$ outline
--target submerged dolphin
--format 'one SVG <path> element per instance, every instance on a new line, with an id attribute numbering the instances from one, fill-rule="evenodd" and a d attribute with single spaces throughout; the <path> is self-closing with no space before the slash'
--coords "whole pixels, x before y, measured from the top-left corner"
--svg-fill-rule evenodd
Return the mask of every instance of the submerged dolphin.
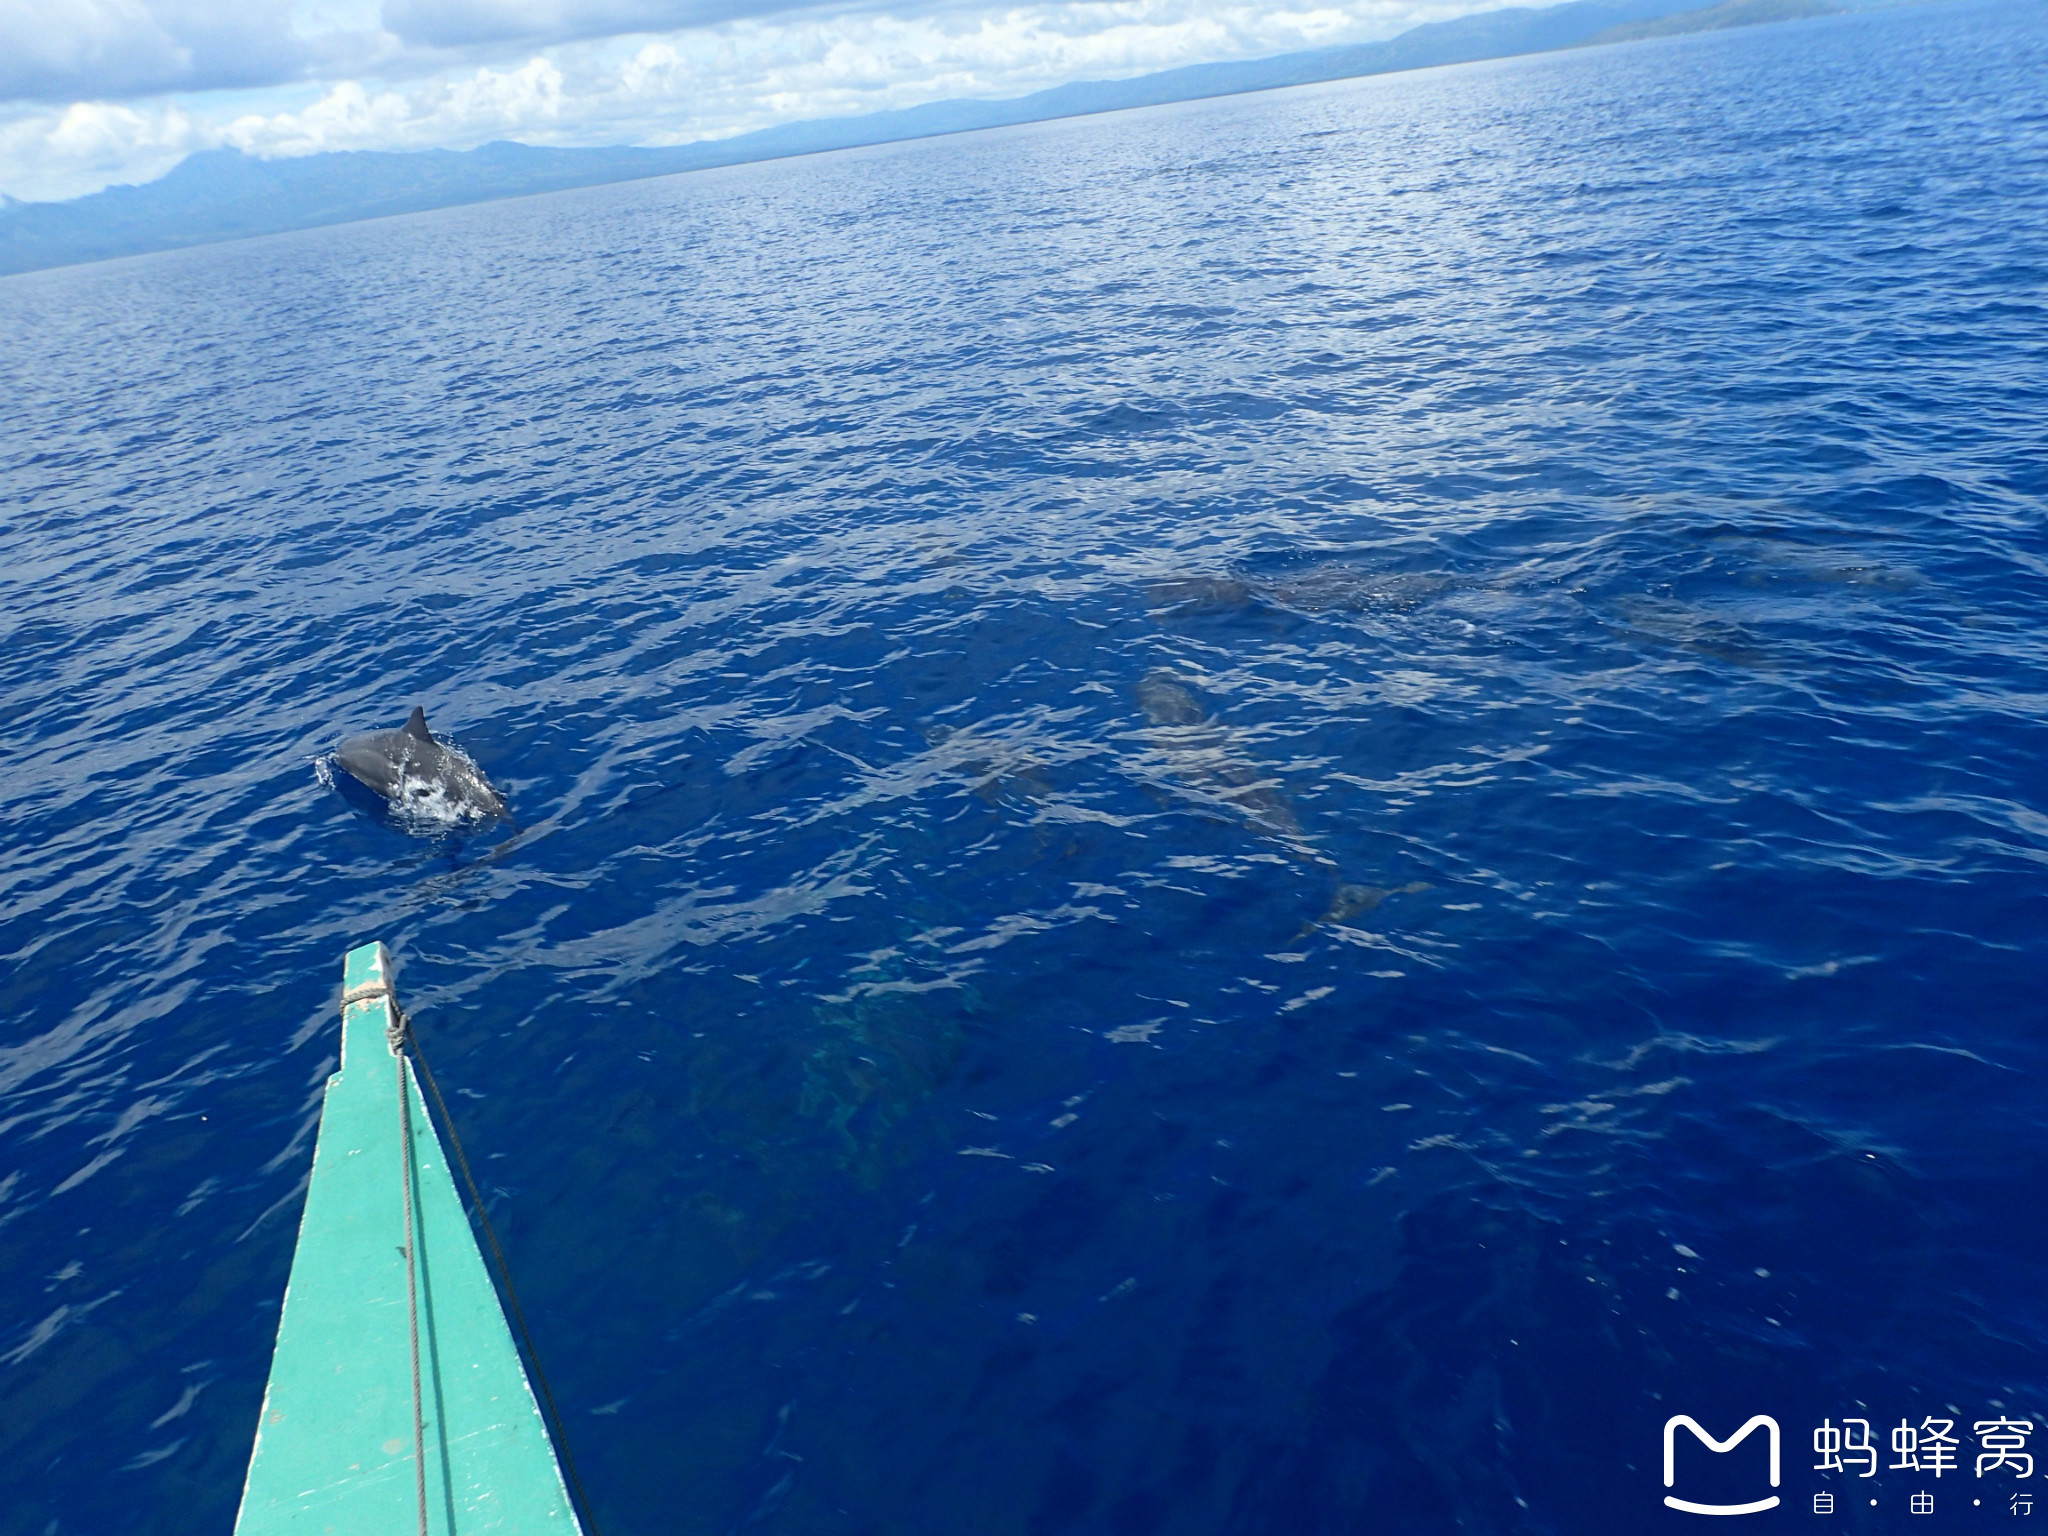
<path id="1" fill-rule="evenodd" d="M 1293 808 L 1280 790 L 1278 777 L 1244 755 L 1237 748 L 1232 731 L 1218 721 L 1177 677 L 1167 672 L 1153 672 L 1136 685 L 1136 701 L 1150 728 L 1142 738 L 1157 752 L 1172 779 L 1199 798 L 1232 806 L 1260 831 L 1322 859 L 1309 844 Z"/>
<path id="2" fill-rule="evenodd" d="M 337 760 L 350 775 L 403 810 L 440 817 L 478 820 L 507 815 L 506 802 L 477 765 L 458 749 L 435 739 L 427 728 L 423 708 L 415 707 L 403 728 L 361 734 L 342 742 Z"/>

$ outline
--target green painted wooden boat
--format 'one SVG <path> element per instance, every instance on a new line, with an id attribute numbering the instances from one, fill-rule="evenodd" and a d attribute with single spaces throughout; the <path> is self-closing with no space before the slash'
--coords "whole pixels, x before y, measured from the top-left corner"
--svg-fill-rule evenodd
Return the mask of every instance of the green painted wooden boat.
<path id="1" fill-rule="evenodd" d="M 236 1527 L 237 1536 L 580 1536 L 550 1439 L 407 1057 L 394 1049 L 396 1009 L 389 956 L 380 943 L 351 950 L 345 961 L 341 1068 L 328 1081 L 314 1162 L 269 1378 Z"/>

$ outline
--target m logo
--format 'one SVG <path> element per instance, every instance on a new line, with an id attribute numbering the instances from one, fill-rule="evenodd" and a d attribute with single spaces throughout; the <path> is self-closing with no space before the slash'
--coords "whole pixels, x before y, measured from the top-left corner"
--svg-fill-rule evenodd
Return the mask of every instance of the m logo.
<path id="1" fill-rule="evenodd" d="M 1688 1415 L 1675 1415 L 1666 1422 L 1663 1432 L 1663 1462 L 1664 1484 L 1668 1489 L 1675 1484 L 1675 1434 L 1680 1425 L 1687 1429 L 1710 1450 L 1716 1453 L 1728 1453 L 1761 1426 L 1768 1431 L 1770 1485 L 1775 1488 L 1780 1484 L 1780 1428 L 1773 1418 L 1760 1414 L 1750 1419 L 1725 1441 L 1716 1440 Z M 1682 1511 L 1707 1515 L 1740 1515 L 1765 1511 L 1776 1507 L 1781 1500 L 1774 1494 L 1763 1499 L 1743 1504 L 1702 1504 L 1667 1495 L 1663 1501 L 1668 1507 Z"/>

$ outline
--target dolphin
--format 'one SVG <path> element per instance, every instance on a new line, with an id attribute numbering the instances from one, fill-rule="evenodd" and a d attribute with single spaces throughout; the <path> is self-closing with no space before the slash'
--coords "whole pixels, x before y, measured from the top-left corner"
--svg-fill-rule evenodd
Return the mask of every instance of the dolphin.
<path id="1" fill-rule="evenodd" d="M 403 810 L 442 819 L 481 820 L 508 815 L 505 801 L 478 766 L 458 748 L 436 739 L 428 729 L 422 707 L 415 707 L 402 728 L 360 734 L 342 742 L 337 755 L 340 765 L 357 780 Z"/>
<path id="2" fill-rule="evenodd" d="M 1236 747 L 1232 730 L 1220 723 L 1173 673 L 1160 671 L 1148 674 L 1135 687 L 1136 700 L 1149 728 L 1142 738 L 1158 753 L 1174 782 L 1200 799 L 1232 806 L 1260 831 L 1322 860 L 1310 844 L 1276 776 L 1243 755 Z"/>
<path id="3" fill-rule="evenodd" d="M 1175 616 L 1233 612 L 1272 605 L 1308 614 L 1392 615 L 1410 612 L 1451 589 L 1449 577 L 1425 572 L 1375 571 L 1340 562 L 1327 562 L 1266 577 L 1189 576 L 1153 582 L 1144 591 L 1147 607 L 1156 614 Z"/>

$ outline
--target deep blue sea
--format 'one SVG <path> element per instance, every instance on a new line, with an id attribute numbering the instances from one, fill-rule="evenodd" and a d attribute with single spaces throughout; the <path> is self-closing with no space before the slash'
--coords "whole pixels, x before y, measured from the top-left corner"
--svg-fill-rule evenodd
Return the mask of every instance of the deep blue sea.
<path id="1" fill-rule="evenodd" d="M 2048 1490 L 2048 7 L 1971 0 L 1243 97 L 641 182 L 0 281 L 0 1534 L 226 1536 L 239 1497 L 336 1037 L 341 954 L 381 937 L 486 1186 L 605 1536 L 1091 1536 L 2003 1530 Z M 448 836 L 396 824 L 322 782 L 321 757 L 418 705 L 507 792 L 514 823 Z M 1678 1413 L 1723 1437 L 1758 1413 L 1782 1426 L 1782 1485 L 1765 1487 L 1761 1433 L 1720 1457 L 1679 1427 L 1678 1495 L 1783 1501 L 1732 1523 L 1667 1510 L 1660 1436 Z M 1874 1476 L 1820 1467 L 1815 1430 L 1872 1424 Z M 2014 1456 L 1983 1449 L 1999 1418 L 2030 1426 Z"/>

